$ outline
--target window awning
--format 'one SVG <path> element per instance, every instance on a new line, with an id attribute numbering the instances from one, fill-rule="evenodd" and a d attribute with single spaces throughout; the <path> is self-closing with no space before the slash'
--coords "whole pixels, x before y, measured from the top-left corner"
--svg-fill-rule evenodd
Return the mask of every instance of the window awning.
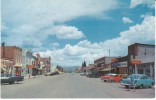
<path id="1" fill-rule="evenodd" d="M 28 65 L 27 68 L 34 68 L 34 66 L 32 65 Z"/>
<path id="2" fill-rule="evenodd" d="M 22 67 L 22 63 L 17 63 L 13 66 L 16 67 Z"/>

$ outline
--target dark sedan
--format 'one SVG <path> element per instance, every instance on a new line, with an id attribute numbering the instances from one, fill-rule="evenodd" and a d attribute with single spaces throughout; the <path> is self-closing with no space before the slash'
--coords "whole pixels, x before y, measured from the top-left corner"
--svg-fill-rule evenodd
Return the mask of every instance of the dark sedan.
<path id="1" fill-rule="evenodd" d="M 17 76 L 13 74 L 1 74 L 1 83 L 6 83 L 13 84 L 15 82 L 23 81 L 24 80 L 24 76 Z"/>

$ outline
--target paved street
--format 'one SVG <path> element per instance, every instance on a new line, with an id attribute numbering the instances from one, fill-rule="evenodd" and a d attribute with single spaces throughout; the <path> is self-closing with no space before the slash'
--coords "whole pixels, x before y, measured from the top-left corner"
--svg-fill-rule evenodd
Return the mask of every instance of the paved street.
<path id="1" fill-rule="evenodd" d="M 135 92 L 131 91 L 127 91 L 127 89 L 126 89 L 118 83 L 106 83 L 102 81 L 98 78 L 88 78 L 84 76 L 80 76 L 79 74 L 73 73 L 59 75 L 53 76 L 44 76 L 37 78 L 27 79 L 22 82 L 19 84 L 15 84 L 11 85 L 5 84 L 1 85 L 1 97 L 4 98 L 154 98 L 155 96 L 155 90 L 154 88 L 142 89 L 137 89 Z"/>

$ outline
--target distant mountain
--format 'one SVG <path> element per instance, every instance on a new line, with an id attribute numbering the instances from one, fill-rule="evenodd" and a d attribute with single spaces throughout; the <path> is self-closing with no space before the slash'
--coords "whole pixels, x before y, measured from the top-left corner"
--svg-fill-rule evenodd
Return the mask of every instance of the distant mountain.
<path id="1" fill-rule="evenodd" d="M 79 67 L 76 66 L 72 66 L 74 67 L 63 67 L 63 69 L 67 72 L 74 72 L 75 69 Z"/>

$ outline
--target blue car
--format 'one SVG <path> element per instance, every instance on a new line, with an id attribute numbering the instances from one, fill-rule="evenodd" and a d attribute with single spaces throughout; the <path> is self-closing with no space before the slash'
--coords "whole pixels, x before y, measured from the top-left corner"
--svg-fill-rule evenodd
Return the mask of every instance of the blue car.
<path id="1" fill-rule="evenodd" d="M 155 84 L 154 80 L 153 80 L 146 75 L 142 74 L 134 74 L 130 75 L 126 78 L 128 79 L 122 79 L 120 83 L 121 83 L 121 85 L 125 86 L 127 88 L 132 87 L 136 87 L 141 88 L 150 87 L 150 88 Z"/>

